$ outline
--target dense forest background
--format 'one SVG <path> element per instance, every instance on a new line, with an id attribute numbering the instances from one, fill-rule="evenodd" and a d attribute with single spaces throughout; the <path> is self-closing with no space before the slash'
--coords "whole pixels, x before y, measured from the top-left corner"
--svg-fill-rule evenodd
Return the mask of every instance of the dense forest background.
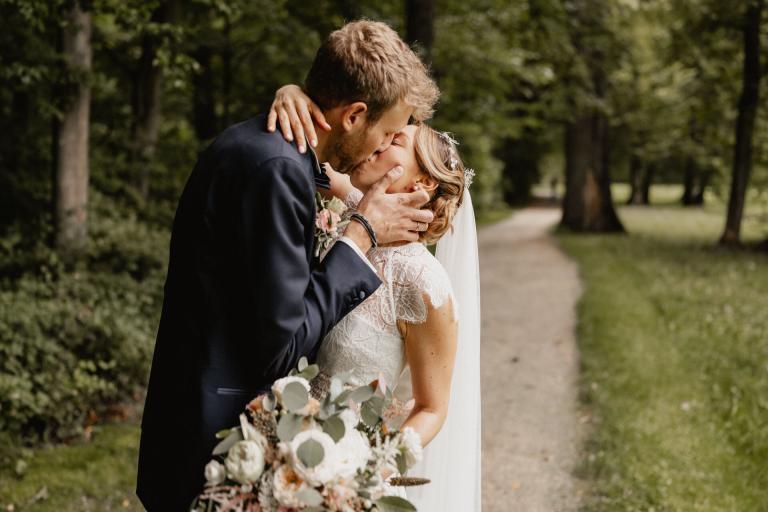
<path id="1" fill-rule="evenodd" d="M 627 183 L 631 204 L 652 203 L 652 184 L 681 183 L 679 202 L 696 208 L 710 200 L 727 203 L 721 235 L 710 243 L 738 248 L 745 211 L 768 232 L 768 115 L 765 70 L 766 27 L 763 0 L 449 0 L 389 2 L 334 0 L 303 2 L 288 0 L 0 0 L 0 310 L 0 435 L 6 445 L 80 436 L 102 417 L 122 414 L 117 404 L 140 401 L 152 351 L 163 286 L 170 228 L 177 199 L 198 154 L 224 127 L 267 109 L 278 86 L 302 81 L 321 39 L 348 20 L 364 17 L 386 21 L 417 47 L 431 67 L 443 94 L 432 125 L 456 134 L 464 160 L 478 171 L 472 194 L 480 213 L 527 202 L 536 183 L 564 189 L 562 225 L 576 232 L 621 232 L 624 227 L 614 207 L 611 183 Z"/>

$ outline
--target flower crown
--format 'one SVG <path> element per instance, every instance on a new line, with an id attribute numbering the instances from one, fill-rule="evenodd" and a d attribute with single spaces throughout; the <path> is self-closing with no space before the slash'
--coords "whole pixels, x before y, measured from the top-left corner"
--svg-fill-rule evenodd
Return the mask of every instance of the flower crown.
<path id="1" fill-rule="evenodd" d="M 458 141 L 453 138 L 449 132 L 439 132 L 439 137 L 449 146 L 450 156 L 450 167 L 452 171 L 455 171 L 458 164 L 458 155 L 455 147 L 459 145 Z M 465 168 L 464 173 L 464 184 L 465 188 L 469 188 L 473 181 L 476 173 L 473 168 Z"/>

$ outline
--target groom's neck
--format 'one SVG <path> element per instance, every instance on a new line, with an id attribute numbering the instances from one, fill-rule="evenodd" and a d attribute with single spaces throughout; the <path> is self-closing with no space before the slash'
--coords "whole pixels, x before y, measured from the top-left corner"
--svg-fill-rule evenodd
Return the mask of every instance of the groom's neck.
<path id="1" fill-rule="evenodd" d="M 328 154 L 330 150 L 330 145 L 331 133 L 326 131 L 314 122 L 315 132 L 317 135 L 317 146 L 314 148 L 317 156 L 320 163 L 329 162 L 332 155 Z"/>

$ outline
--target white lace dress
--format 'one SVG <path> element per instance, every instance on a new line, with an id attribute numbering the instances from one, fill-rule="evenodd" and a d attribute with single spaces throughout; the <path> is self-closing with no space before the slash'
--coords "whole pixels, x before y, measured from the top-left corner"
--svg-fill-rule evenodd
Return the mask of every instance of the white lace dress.
<path id="1" fill-rule="evenodd" d="M 318 356 L 318 365 L 329 374 L 351 371 L 353 384 L 362 385 L 378 378 L 381 373 L 389 385 L 395 385 L 406 365 L 403 339 L 397 325 L 398 321 L 415 324 L 426 322 L 428 305 L 425 296 L 434 308 L 440 308 L 451 296 L 450 282 L 441 265 L 423 244 L 415 242 L 396 247 L 377 247 L 368 254 L 370 259 L 383 283 L 373 294 L 339 322 L 328 334 L 322 342 Z"/>
<path id="2" fill-rule="evenodd" d="M 404 401 L 411 398 L 410 373 L 407 369 L 404 340 L 398 328 L 398 321 L 414 324 L 426 322 L 429 304 L 437 309 L 451 299 L 456 315 L 456 306 L 449 277 L 440 263 L 422 243 L 414 242 L 399 246 L 378 247 L 369 251 L 368 256 L 382 282 L 381 286 L 370 296 L 336 325 L 325 337 L 318 352 L 317 362 L 322 370 L 331 375 L 351 371 L 351 382 L 356 385 L 366 384 L 382 376 L 389 387 L 397 385 L 395 396 Z M 406 497 L 405 488 L 386 486 L 385 494 Z M 361 195 L 352 193 L 346 202 L 351 207 L 356 207 Z"/>
<path id="3" fill-rule="evenodd" d="M 413 242 L 398 246 L 376 247 L 369 252 L 368 256 L 383 284 L 375 292 L 344 318 L 330 331 L 321 344 L 317 361 L 321 369 L 330 374 L 351 371 L 353 384 L 360 385 L 368 383 L 382 375 L 390 387 L 397 383 L 407 365 L 405 358 L 404 341 L 397 325 L 398 321 L 414 324 L 426 322 L 429 303 L 435 308 L 441 307 L 453 296 L 449 277 L 440 263 L 421 242 Z M 348 206 L 355 207 L 362 195 L 356 190 L 347 199 Z"/>

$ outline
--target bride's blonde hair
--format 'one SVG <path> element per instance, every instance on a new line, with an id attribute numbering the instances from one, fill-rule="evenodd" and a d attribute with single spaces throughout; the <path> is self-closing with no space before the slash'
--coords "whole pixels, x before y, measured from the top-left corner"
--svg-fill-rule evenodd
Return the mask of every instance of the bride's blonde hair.
<path id="1" fill-rule="evenodd" d="M 456 212 L 461 205 L 465 186 L 465 167 L 458 153 L 453 140 L 447 135 L 437 131 L 423 123 L 418 123 L 415 136 L 414 145 L 417 163 L 421 171 L 428 175 L 439 184 L 432 194 L 431 200 L 423 207 L 431 210 L 435 215 L 427 230 L 420 235 L 420 241 L 430 245 L 436 243 L 451 227 L 453 218 Z"/>

